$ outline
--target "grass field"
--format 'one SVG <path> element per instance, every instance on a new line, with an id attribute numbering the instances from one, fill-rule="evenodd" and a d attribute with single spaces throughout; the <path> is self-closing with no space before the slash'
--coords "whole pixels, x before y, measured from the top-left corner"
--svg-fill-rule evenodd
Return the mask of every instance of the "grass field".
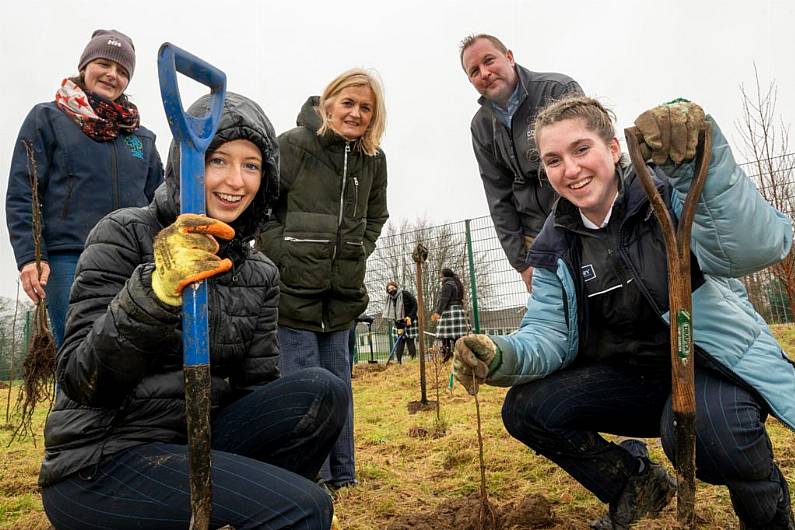
<path id="1" fill-rule="evenodd" d="M 357 463 L 360 486 L 341 491 L 335 506 L 344 530 L 401 530 L 429 528 L 466 530 L 472 528 L 468 510 L 478 506 L 479 474 L 475 403 L 458 384 L 452 393 L 447 391 L 447 373 L 441 374 L 440 420 L 433 409 L 410 414 L 408 403 L 420 399 L 418 360 L 399 366 L 358 364 L 353 382 L 355 398 Z M 505 513 L 532 512 L 531 520 L 508 520 L 502 528 L 587 529 L 589 521 L 601 515 L 605 508 L 592 495 L 555 466 L 511 438 L 501 424 L 500 409 L 506 389 L 483 387 L 480 394 L 488 493 L 493 503 Z M 36 484 L 43 440 L 39 437 L 7 445 L 12 431 L 6 424 L 0 433 L 0 529 L 49 529 Z M 726 489 L 698 482 L 696 508 L 699 529 L 733 529 L 738 527 Z M 778 464 L 790 480 L 791 489 L 795 482 L 795 435 L 772 418 L 767 422 Z M 638 528 L 659 529 L 675 527 L 675 507 L 673 501 L 659 519 L 639 523 Z M 774 329 L 785 351 L 795 355 L 795 326 L 787 326 Z M 667 465 L 658 440 L 651 439 L 647 442 L 654 459 Z M 427 366 L 429 400 L 436 400 L 433 364 Z M 0 421 L 5 422 L 6 388 L 0 391 Z M 39 410 L 33 424 L 41 428 L 44 411 Z"/>

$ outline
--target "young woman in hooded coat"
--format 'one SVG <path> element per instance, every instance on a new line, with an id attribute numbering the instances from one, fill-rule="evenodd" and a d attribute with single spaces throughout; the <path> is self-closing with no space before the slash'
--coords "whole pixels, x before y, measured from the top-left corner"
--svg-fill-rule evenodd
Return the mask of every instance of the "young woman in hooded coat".
<path id="1" fill-rule="evenodd" d="M 208 278 L 208 297 L 212 419 L 212 529 L 231 524 L 235 529 L 284 528 L 329 529 L 333 510 L 329 496 L 312 481 L 344 423 L 348 400 L 344 383 L 324 369 L 310 368 L 279 378 L 276 331 L 279 296 L 277 268 L 251 245 L 255 227 L 278 191 L 278 149 L 270 122 L 256 103 L 240 95 L 227 93 L 220 125 L 205 158 L 207 216 L 179 215 L 179 148 L 172 143 L 165 181 L 148 207 L 121 209 L 104 218 L 91 233 L 77 267 L 64 345 L 59 352 L 57 369 L 58 395 L 45 427 L 46 452 L 40 475 L 45 512 L 57 529 L 186 528 L 191 518 L 181 333 L 181 287 L 200 277 Z M 193 116 L 205 113 L 210 101 L 206 95 L 188 109 Z"/>

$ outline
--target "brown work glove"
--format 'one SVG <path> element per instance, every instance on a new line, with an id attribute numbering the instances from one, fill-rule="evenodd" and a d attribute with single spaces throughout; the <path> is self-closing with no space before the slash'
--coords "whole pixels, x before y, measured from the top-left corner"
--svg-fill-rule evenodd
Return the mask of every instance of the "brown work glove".
<path id="1" fill-rule="evenodd" d="M 197 282 L 227 271 L 233 266 L 230 259 L 221 259 L 215 255 L 219 248 L 219 244 L 212 236 L 228 239 L 234 238 L 234 230 L 225 223 L 205 216 L 193 214 L 181 214 L 175 222 L 158 233 L 154 240 L 155 270 L 152 277 L 152 287 L 159 300 L 169 305 L 178 306 L 182 303 L 181 294 L 183 289 L 191 283 Z"/>
<path id="2" fill-rule="evenodd" d="M 699 131 L 704 124 L 705 116 L 704 112 L 699 105 L 682 99 L 678 99 L 643 112 L 634 122 L 642 136 L 641 150 L 645 161 L 651 159 L 656 165 L 664 165 L 669 158 L 676 165 L 695 157 Z"/>
<path id="3" fill-rule="evenodd" d="M 502 361 L 502 354 L 499 348 L 487 335 L 479 334 L 472 334 L 458 339 L 455 344 L 454 350 L 453 373 L 456 379 L 466 388 L 469 393 L 474 395 L 485 380 L 493 366 L 497 366 Z"/>

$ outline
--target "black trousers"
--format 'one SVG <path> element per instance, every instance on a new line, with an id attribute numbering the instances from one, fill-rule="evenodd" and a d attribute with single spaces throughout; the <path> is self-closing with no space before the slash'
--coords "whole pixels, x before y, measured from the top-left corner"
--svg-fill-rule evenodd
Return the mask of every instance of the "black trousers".
<path id="1" fill-rule="evenodd" d="M 281 378 L 260 388 L 223 409 L 212 421 L 212 517 L 210 529 L 230 524 L 237 530 L 296 528 L 311 530 L 326 530 L 330 528 L 333 507 L 329 495 L 311 480 L 315 477 L 345 422 L 348 398 L 344 382 L 322 368 L 309 368 Z M 154 442 L 140 445 L 109 457 L 98 466 L 93 466 L 42 490 L 44 509 L 57 530 L 134 529 L 187 529 L 191 516 L 186 445 Z"/>
<path id="2" fill-rule="evenodd" d="M 404 351 L 404 347 L 408 347 L 409 354 L 412 358 L 416 357 L 416 346 L 413 338 L 406 337 L 401 341 L 398 344 L 396 348 L 396 355 L 398 363 L 402 363 L 402 359 Z"/>
<path id="3" fill-rule="evenodd" d="M 599 432 L 642 438 L 661 437 L 666 456 L 673 461 L 675 440 L 670 393 L 670 368 L 654 369 L 605 364 L 581 364 L 562 370 L 543 379 L 511 388 L 506 397 L 502 412 L 504 424 L 511 435 L 560 466 L 605 503 L 617 500 L 629 477 L 638 468 L 637 458 L 620 446 L 606 441 Z M 696 401 L 696 461 L 697 477 L 704 482 L 728 486 L 737 515 L 746 523 L 767 523 L 774 516 L 784 480 L 774 463 L 771 444 L 765 428 L 766 408 L 755 395 L 714 371 L 697 367 L 695 375 Z"/>

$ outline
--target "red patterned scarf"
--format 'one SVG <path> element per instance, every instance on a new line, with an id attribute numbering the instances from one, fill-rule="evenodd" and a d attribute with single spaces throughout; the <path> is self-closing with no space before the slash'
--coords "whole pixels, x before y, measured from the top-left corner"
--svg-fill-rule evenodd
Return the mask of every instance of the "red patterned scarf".
<path id="1" fill-rule="evenodd" d="M 63 80 L 55 96 L 56 105 L 65 113 L 73 119 L 86 135 L 99 142 L 113 141 L 120 133 L 132 133 L 139 125 L 139 114 L 136 106 L 123 98 L 119 98 L 124 104 L 110 101 L 106 99 L 89 92 L 85 92 L 79 85 L 67 78 Z"/>

